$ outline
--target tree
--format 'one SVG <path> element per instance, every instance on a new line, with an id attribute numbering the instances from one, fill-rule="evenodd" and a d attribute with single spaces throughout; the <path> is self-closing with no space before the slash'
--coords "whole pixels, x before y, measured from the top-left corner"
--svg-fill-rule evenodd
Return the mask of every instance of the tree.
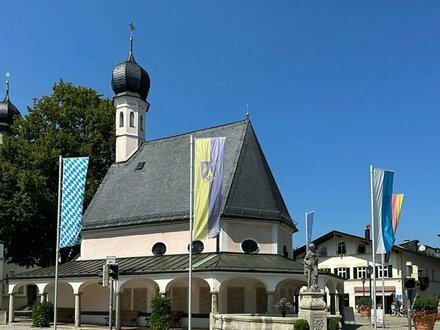
<path id="1" fill-rule="evenodd" d="M 61 80 L 54 84 L 52 94 L 34 100 L 32 108 L 28 108 L 28 115 L 22 118 L 15 118 L 11 136 L 5 137 L 0 149 L 0 239 L 5 242 L 5 258 L 10 262 L 25 266 L 47 266 L 53 264 L 55 259 L 57 205 L 59 168 L 59 156 L 68 157 L 89 156 L 89 162 L 84 207 L 89 204 L 100 183 L 114 159 L 115 138 L 114 121 L 114 108 L 109 100 L 102 98 L 92 89 L 74 85 Z"/>

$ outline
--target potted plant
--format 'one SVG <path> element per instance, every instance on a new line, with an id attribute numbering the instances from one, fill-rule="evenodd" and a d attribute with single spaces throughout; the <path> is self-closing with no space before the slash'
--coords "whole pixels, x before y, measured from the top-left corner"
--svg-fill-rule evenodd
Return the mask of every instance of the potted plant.
<path id="1" fill-rule="evenodd" d="M 440 319 L 440 314 L 438 311 L 439 298 L 434 296 L 426 296 L 420 295 L 416 297 L 411 314 L 412 319 L 416 330 L 432 330 L 436 321 Z"/>
<path id="2" fill-rule="evenodd" d="M 294 323 L 294 329 L 297 330 L 310 330 L 310 327 L 308 321 L 303 319 L 297 319 Z"/>
<path id="3" fill-rule="evenodd" d="M 371 308 L 372 304 L 371 299 L 370 297 L 360 297 L 357 301 L 358 306 L 358 310 L 362 317 L 366 317 L 370 315 Z"/>
<path id="4" fill-rule="evenodd" d="M 275 308 L 277 308 L 277 310 L 281 312 L 282 316 L 285 317 L 287 311 L 293 309 L 293 305 L 285 298 L 281 298 L 279 302 L 276 305 L 275 303 Z"/>

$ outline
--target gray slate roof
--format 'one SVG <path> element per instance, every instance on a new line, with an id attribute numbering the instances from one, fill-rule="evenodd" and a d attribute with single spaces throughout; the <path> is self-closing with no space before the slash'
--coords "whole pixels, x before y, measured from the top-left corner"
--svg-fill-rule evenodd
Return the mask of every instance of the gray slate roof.
<path id="1" fill-rule="evenodd" d="M 203 253 L 205 254 L 194 255 L 192 260 L 193 272 L 215 271 L 226 272 L 243 272 L 292 273 L 303 274 L 303 264 L 283 257 L 278 255 L 256 254 L 251 255 L 240 253 Z M 188 272 L 189 254 L 181 254 L 177 255 L 166 255 L 158 257 L 152 256 L 121 258 L 117 259 L 120 275 L 133 275 Z M 102 266 L 106 261 L 103 259 L 93 260 L 75 261 L 59 265 L 58 273 L 60 278 L 85 277 L 99 277 L 102 273 Z M 9 279 L 26 279 L 49 278 L 54 277 L 55 273 L 55 267 L 47 267 L 13 275 Z"/>
<path id="2" fill-rule="evenodd" d="M 296 227 L 290 216 L 250 122 L 246 120 L 225 125 L 143 143 L 138 150 L 128 161 L 114 164 L 110 168 L 84 215 L 84 224 L 83 231 L 94 229 L 107 228 L 153 223 L 189 221 L 189 199 L 190 135 L 197 137 L 226 137 L 224 159 L 224 168 L 222 216 L 280 221 L 287 224 L 297 231 Z M 141 162 L 145 163 L 142 169 L 136 171 L 136 167 Z"/>

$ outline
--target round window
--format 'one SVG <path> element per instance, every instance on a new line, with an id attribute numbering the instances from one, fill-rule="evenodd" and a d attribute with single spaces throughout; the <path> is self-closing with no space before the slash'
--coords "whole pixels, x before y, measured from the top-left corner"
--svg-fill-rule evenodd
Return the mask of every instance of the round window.
<path id="1" fill-rule="evenodd" d="M 196 240 L 198 241 L 193 241 L 192 254 L 201 254 L 204 249 L 204 245 L 202 241 Z M 189 252 L 189 245 L 188 243 L 187 249 Z"/>
<path id="2" fill-rule="evenodd" d="M 164 243 L 160 242 L 156 243 L 155 243 L 152 248 L 152 253 L 153 251 L 154 256 L 160 256 L 164 255 L 166 251 L 166 247 Z"/>
<path id="3" fill-rule="evenodd" d="M 249 239 L 242 241 L 241 246 L 242 250 L 247 254 L 251 254 L 259 252 L 258 251 L 258 245 L 256 241 Z"/>

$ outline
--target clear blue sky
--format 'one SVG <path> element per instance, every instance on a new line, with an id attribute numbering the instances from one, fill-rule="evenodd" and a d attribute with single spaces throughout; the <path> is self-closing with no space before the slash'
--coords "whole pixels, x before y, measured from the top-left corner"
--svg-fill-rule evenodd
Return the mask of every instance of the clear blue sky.
<path id="1" fill-rule="evenodd" d="M 151 105 L 147 118 L 147 140 L 244 119 L 248 102 L 251 120 L 286 203 L 300 230 L 295 236 L 295 247 L 304 244 L 304 212 L 316 210 L 313 238 L 334 230 L 362 236 L 365 225 L 370 222 L 369 165 L 395 170 L 395 191 L 406 194 L 396 242 L 414 238 L 434 247 L 439 246 L 440 194 L 440 2 L 407 0 L 385 1 L 260 1 L 256 0 L 234 1 L 170 1 L 66 1 L 6 1 L 1 4 L 1 30 L 0 73 L 11 72 L 11 99 L 24 114 L 35 97 L 50 94 L 52 84 L 60 79 L 93 88 L 110 99 L 113 95 L 110 84 L 112 67 L 127 58 L 129 33 L 128 23 L 132 21 L 136 24 L 134 52 L 136 60 L 149 72 L 152 83 L 149 98 Z"/>

